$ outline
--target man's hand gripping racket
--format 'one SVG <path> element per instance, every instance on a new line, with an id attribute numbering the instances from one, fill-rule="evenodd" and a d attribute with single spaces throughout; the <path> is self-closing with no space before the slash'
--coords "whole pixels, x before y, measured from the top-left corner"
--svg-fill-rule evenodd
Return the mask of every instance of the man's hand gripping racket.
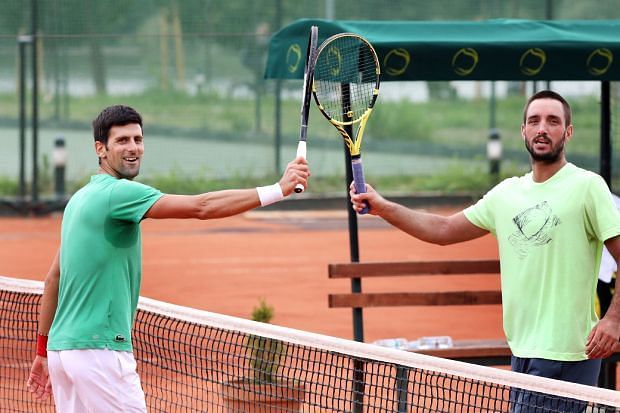
<path id="1" fill-rule="evenodd" d="M 314 61 L 318 45 L 318 26 L 312 26 L 310 33 L 307 49 L 302 96 L 300 136 L 296 156 L 306 158 L 306 154 L 307 130 L 309 118 L 309 111 L 311 96 L 311 89 Z M 295 193 L 300 193 L 304 191 L 304 185 L 298 184 L 295 188 Z"/>
<path id="2" fill-rule="evenodd" d="M 379 93 L 380 79 L 380 67 L 377 55 L 371 44 L 365 39 L 353 33 L 341 33 L 333 36 L 324 41 L 318 49 L 314 66 L 312 93 L 320 111 L 341 134 L 350 152 L 355 189 L 357 193 L 365 193 L 366 189 L 361 157 L 361 144 L 366 123 L 372 111 Z M 357 132 L 352 138 L 344 127 L 357 125 Z M 359 213 L 366 214 L 369 208 L 367 204 Z"/>

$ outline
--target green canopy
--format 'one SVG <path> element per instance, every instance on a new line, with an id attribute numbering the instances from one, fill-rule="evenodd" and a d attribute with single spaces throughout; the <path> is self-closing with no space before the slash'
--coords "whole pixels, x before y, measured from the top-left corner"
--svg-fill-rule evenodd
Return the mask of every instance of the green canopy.
<path id="1" fill-rule="evenodd" d="M 302 79 L 306 47 L 311 25 L 318 25 L 320 42 L 335 33 L 348 32 L 356 33 L 368 39 L 376 49 L 381 63 L 382 81 L 451 80 L 620 80 L 620 20 L 559 20 L 539 21 L 504 19 L 480 21 L 356 21 L 309 19 L 304 19 L 293 22 L 275 34 L 270 41 L 265 78 Z"/>

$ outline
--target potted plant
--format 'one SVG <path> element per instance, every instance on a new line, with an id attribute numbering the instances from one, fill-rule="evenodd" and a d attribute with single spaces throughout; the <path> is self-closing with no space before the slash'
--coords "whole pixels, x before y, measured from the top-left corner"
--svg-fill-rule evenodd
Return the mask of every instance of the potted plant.
<path id="1" fill-rule="evenodd" d="M 250 335 L 246 338 L 245 345 L 250 355 L 249 364 L 250 376 L 225 382 L 223 386 L 223 398 L 229 412 L 274 412 L 274 413 L 299 411 L 305 396 L 305 386 L 296 379 L 277 376 L 281 361 L 287 350 L 286 344 L 281 341 L 262 336 Z M 268 305 L 264 299 L 260 299 L 258 306 L 253 309 L 252 316 L 253 321 L 268 323 L 272 320 L 274 313 L 273 307 Z"/>

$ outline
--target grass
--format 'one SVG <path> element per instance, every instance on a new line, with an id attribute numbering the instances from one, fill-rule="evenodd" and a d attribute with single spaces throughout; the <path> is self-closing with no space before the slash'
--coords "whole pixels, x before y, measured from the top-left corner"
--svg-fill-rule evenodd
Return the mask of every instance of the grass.
<path id="1" fill-rule="evenodd" d="M 221 132 L 228 134 L 255 134 L 255 100 L 251 98 L 235 98 L 213 91 L 193 96 L 185 93 L 171 91 L 165 92 L 153 89 L 137 95 L 119 96 L 96 96 L 74 97 L 68 99 L 68 106 L 59 120 L 55 120 L 55 108 L 52 101 L 40 105 L 40 122 L 77 123 L 88 125 L 97 113 L 105 106 L 121 103 L 136 107 L 144 116 L 146 127 L 159 127 L 182 130 L 205 129 L 214 133 Z M 487 138 L 489 127 L 490 107 L 487 99 L 461 100 L 435 100 L 422 103 L 403 101 L 379 101 L 367 126 L 367 135 L 374 140 L 392 140 L 471 144 Z M 590 139 L 598 139 L 600 119 L 599 103 L 595 97 L 571 98 L 576 134 L 583 139 L 576 143 L 577 151 L 588 147 Z M 496 127 L 503 136 L 518 135 L 522 119 L 523 97 L 511 95 L 496 102 Z M 282 100 L 282 129 L 284 134 L 297 133 L 299 118 L 299 104 L 296 97 Z M 274 100 L 272 92 L 261 98 L 261 133 L 271 136 L 274 132 Z M 4 119 L 17 119 L 17 99 L 15 94 L 0 94 L 0 116 Z M 312 137 L 333 136 L 333 130 L 321 117 L 316 109 L 311 114 Z M 520 145 L 507 140 L 506 145 Z"/>
<path id="2" fill-rule="evenodd" d="M 447 194 L 463 192 L 482 194 L 492 187 L 496 181 L 497 177 L 492 177 L 487 170 L 474 168 L 467 171 L 455 166 L 442 171 L 425 175 L 411 176 L 407 175 L 379 176 L 373 178 L 372 186 L 384 193 L 402 193 L 431 192 L 439 194 Z M 277 181 L 281 177 L 270 174 L 261 177 L 251 176 L 236 176 L 224 179 L 212 179 L 185 174 L 173 170 L 167 173 L 137 180 L 157 188 L 165 193 L 176 194 L 193 194 L 235 188 L 249 188 Z M 312 177 L 310 183 L 309 194 L 342 194 L 347 190 L 344 176 L 333 176 Z M 18 194 L 18 182 L 4 177 L 0 177 L 0 196 L 14 196 Z M 499 179 L 522 174 L 528 171 L 521 167 L 508 163 L 503 165 Z M 41 170 L 42 178 L 40 184 L 42 194 L 51 195 L 53 190 L 49 168 Z M 88 182 L 90 178 L 86 176 L 82 179 L 66 183 L 69 193 L 73 193 Z"/>
<path id="3" fill-rule="evenodd" d="M 438 191 L 445 193 L 460 191 L 484 192 L 491 186 L 492 180 L 486 170 L 471 170 L 468 166 L 468 154 L 482 152 L 488 138 L 490 109 L 488 100 L 432 99 L 424 103 L 404 101 L 381 101 L 377 106 L 367 127 L 364 146 L 373 150 L 367 155 L 389 147 L 396 152 L 453 156 L 445 153 L 453 148 L 465 149 L 457 151 L 462 167 L 455 166 L 442 171 L 431 170 L 422 175 L 383 176 L 373 177 L 373 184 L 384 191 L 397 192 Z M 236 98 L 212 91 L 193 96 L 184 93 L 149 90 L 144 93 L 122 97 L 98 96 L 71 97 L 63 115 L 55 119 L 54 103 L 48 102 L 40 105 L 41 127 L 70 128 L 79 125 L 83 128 L 88 127 L 94 115 L 107 105 L 122 103 L 134 106 L 144 115 L 146 133 L 159 129 L 172 139 L 178 136 L 195 136 L 201 139 L 207 138 L 252 140 L 267 145 L 273 145 L 274 123 L 273 118 L 275 101 L 270 92 L 261 100 L 261 130 L 257 130 L 257 123 L 254 117 L 256 102 L 251 98 Z M 153 175 L 145 182 L 169 193 L 191 193 L 235 187 L 250 187 L 278 180 L 277 175 L 255 176 L 239 174 L 227 179 L 187 176 L 176 169 Z M 571 98 L 576 135 L 567 148 L 569 160 L 574 153 L 598 159 L 600 114 L 598 101 L 593 97 Z M 497 100 L 496 115 L 496 126 L 500 133 L 505 151 L 520 153 L 524 151 L 519 129 L 522 115 L 523 96 L 510 96 Z M 282 105 L 282 134 L 287 140 L 298 135 L 299 103 L 292 94 Z M 336 133 L 314 107 L 310 120 L 311 139 L 318 146 L 321 142 L 334 141 Z M 312 178 L 312 193 L 344 192 L 344 178 L 340 176 L 324 176 Z M 0 95 L 0 121 L 16 124 L 18 106 L 15 94 Z M 17 183 L 10 179 L 0 177 L 0 195 L 12 195 L 17 193 Z M 49 164 L 43 158 L 42 173 L 42 191 L 51 193 Z M 504 162 L 503 175 L 523 174 L 523 169 Z M 72 191 L 85 183 L 85 179 L 70 183 L 66 186 Z M 289 81 L 284 83 L 285 88 L 295 89 L 299 82 Z"/>
<path id="4" fill-rule="evenodd" d="M 379 176 L 373 179 L 372 185 L 379 190 L 391 193 L 403 193 L 432 192 L 440 194 L 446 194 L 462 192 L 481 194 L 493 186 L 497 178 L 489 175 L 488 171 L 475 168 L 469 171 L 464 171 L 460 168 L 453 167 L 443 171 L 420 176 L 399 175 L 395 176 Z M 140 181 L 157 188 L 163 192 L 174 194 L 190 194 L 234 188 L 249 188 L 277 181 L 280 177 L 273 175 L 268 175 L 261 177 L 239 176 L 227 179 L 211 179 L 186 175 L 171 170 L 171 172 Z M 344 176 L 323 176 L 311 179 L 308 194 L 341 194 L 347 191 Z M 499 179 L 522 174 L 528 171 L 513 165 L 509 164 L 504 166 Z M 74 190 L 86 183 L 86 179 L 71 186 Z"/>
<path id="5" fill-rule="evenodd" d="M 0 195 L 9 196 L 17 196 L 19 192 L 19 185 L 18 181 L 5 177 L 0 176 Z"/>

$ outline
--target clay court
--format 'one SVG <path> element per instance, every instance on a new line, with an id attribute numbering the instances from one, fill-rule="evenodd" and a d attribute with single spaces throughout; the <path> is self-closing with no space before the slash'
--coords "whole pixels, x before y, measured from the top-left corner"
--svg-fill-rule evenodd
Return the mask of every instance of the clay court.
<path id="1" fill-rule="evenodd" d="M 330 292 L 350 292 L 349 280 L 328 280 L 326 267 L 329 263 L 350 261 L 346 211 L 338 211 L 256 211 L 232 218 L 211 221 L 183 220 L 148 221 L 143 222 L 143 274 L 142 295 L 159 300 L 219 313 L 248 318 L 261 297 L 275 308 L 274 324 L 350 339 L 353 335 L 351 309 L 328 309 L 327 297 Z M 428 335 L 449 335 L 456 339 L 485 338 L 503 338 L 500 306 L 371 308 L 364 310 L 365 341 L 370 342 L 381 338 L 404 337 L 411 340 Z M 61 215 L 39 218 L 0 218 L 0 238 L 4 247 L 0 250 L 0 275 L 28 279 L 43 280 L 59 242 Z M 359 218 L 360 261 L 397 261 L 452 258 L 497 258 L 496 240 L 491 236 L 458 245 L 442 247 L 418 241 L 390 227 L 376 217 L 364 216 Z M 457 276 L 437 277 L 393 277 L 363 282 L 363 291 L 413 291 L 462 289 L 499 286 L 499 279 L 489 285 L 489 276 L 482 276 L 473 282 Z M 437 211 L 447 214 L 453 211 L 445 208 Z"/>

